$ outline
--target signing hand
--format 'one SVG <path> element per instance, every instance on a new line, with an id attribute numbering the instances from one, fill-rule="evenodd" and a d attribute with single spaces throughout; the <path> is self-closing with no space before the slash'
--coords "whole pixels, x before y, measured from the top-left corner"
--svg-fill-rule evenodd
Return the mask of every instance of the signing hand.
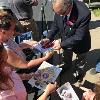
<path id="1" fill-rule="evenodd" d="M 40 41 L 40 44 L 45 47 L 50 43 L 50 40 L 48 39 L 44 39 Z"/>
<path id="2" fill-rule="evenodd" d="M 55 40 L 54 42 L 53 49 L 58 50 L 60 50 L 61 49 L 60 42 L 59 40 Z"/>

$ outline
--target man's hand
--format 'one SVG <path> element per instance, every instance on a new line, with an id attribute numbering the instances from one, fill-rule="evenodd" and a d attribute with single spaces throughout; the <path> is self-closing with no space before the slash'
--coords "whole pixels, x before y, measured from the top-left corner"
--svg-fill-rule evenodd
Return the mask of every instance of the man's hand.
<path id="1" fill-rule="evenodd" d="M 40 41 L 40 44 L 43 46 L 41 47 L 47 48 L 47 47 L 50 42 L 50 40 L 48 39 L 44 39 Z"/>
<path id="2" fill-rule="evenodd" d="M 45 57 L 49 59 L 53 56 L 54 52 L 50 51 L 48 51 L 45 53 Z"/>
<path id="3" fill-rule="evenodd" d="M 52 43 L 54 43 L 53 48 L 53 49 L 58 50 L 60 50 L 61 49 L 60 42 L 59 40 L 56 40 Z"/>

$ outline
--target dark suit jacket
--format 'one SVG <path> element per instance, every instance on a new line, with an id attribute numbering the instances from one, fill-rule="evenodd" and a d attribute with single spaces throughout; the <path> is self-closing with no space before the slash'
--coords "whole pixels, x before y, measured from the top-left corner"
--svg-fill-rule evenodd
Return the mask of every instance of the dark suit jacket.
<path id="1" fill-rule="evenodd" d="M 69 26 L 68 24 L 66 29 L 64 29 L 64 27 L 63 16 L 57 15 L 59 14 L 55 14 L 54 19 L 54 21 L 51 27 L 51 31 L 49 33 L 47 37 L 47 39 L 48 37 L 51 41 L 57 33 L 58 31 L 61 35 L 61 46 L 64 50 L 68 48 L 72 48 L 73 52 L 78 53 L 83 53 L 89 51 L 89 50 L 91 47 L 91 40 L 89 30 L 89 23 L 91 18 L 91 14 L 89 10 L 84 3 L 80 2 L 76 0 L 74 1 L 73 2 L 73 6 L 69 20 L 69 21 L 73 22 L 73 25 L 69 27 L 71 27 L 70 30 L 71 28 L 70 32 L 68 28 Z"/>

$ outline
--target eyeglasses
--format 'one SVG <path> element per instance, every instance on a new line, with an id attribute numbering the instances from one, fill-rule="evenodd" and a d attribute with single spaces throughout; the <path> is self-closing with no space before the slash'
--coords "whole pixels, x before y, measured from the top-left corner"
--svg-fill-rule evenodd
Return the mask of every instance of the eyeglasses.
<path id="1" fill-rule="evenodd" d="M 4 16 L 0 18 L 0 28 L 4 29 L 5 30 L 9 30 L 9 29 L 11 26 L 11 20 L 12 20 L 11 16 Z"/>

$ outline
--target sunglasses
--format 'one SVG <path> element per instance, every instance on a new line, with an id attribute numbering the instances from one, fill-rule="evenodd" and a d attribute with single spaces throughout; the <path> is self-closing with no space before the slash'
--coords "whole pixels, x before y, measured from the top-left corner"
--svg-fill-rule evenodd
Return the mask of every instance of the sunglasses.
<path id="1" fill-rule="evenodd" d="M 12 20 L 11 16 L 2 16 L 4 17 L 0 18 L 0 28 L 1 28 L 5 30 L 9 30 L 11 26 L 11 20 Z"/>

